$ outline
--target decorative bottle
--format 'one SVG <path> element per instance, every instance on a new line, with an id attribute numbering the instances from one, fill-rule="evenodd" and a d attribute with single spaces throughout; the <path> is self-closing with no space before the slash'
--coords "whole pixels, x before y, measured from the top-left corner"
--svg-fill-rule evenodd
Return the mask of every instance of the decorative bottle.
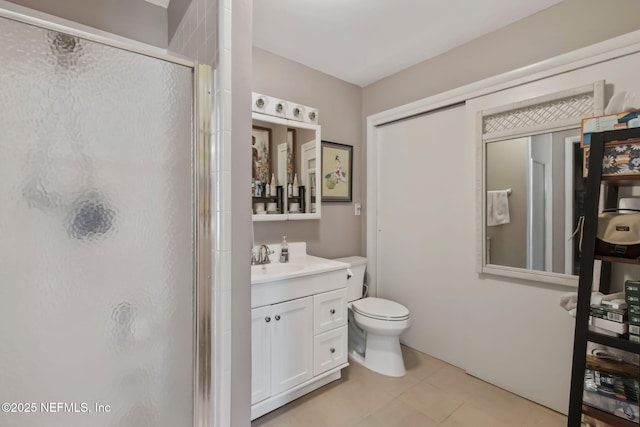
<path id="1" fill-rule="evenodd" d="M 270 192 L 270 196 L 276 196 L 277 194 L 277 182 L 274 174 L 272 174 L 271 179 Z"/>
<path id="2" fill-rule="evenodd" d="M 293 197 L 293 187 L 291 182 L 289 182 L 287 186 L 287 193 L 288 197 Z"/>

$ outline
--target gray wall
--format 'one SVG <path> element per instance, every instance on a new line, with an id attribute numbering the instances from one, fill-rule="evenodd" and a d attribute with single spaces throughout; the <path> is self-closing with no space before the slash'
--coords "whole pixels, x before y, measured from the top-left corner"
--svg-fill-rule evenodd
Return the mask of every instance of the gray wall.
<path id="1" fill-rule="evenodd" d="M 251 55 L 252 35 L 251 19 L 252 15 L 252 0 L 229 0 L 227 4 L 232 10 L 231 58 L 232 76 L 231 100 L 232 114 L 231 134 L 233 147 L 231 152 L 232 206 L 232 227 L 231 231 L 232 259 L 231 279 L 233 284 L 231 292 L 232 339 L 231 364 L 231 427 L 250 426 L 251 378 L 249 374 L 251 367 L 251 326 L 250 303 L 251 299 L 250 278 L 250 259 L 251 237 L 249 224 L 251 223 L 251 200 L 248 189 L 249 179 L 251 175 L 250 158 L 251 122 L 250 108 L 251 102 L 251 81 L 252 59 Z"/>
<path id="2" fill-rule="evenodd" d="M 366 254 L 366 136 L 364 130 L 364 119 L 369 115 L 395 107 L 531 64 L 632 31 L 640 29 L 640 2 L 633 0 L 568 0 L 431 59 L 415 65 L 361 89 L 345 82 L 257 48 L 253 48 L 253 91 L 280 97 L 319 108 L 323 139 L 346 144 L 354 145 L 354 202 L 361 202 L 363 206 L 362 217 L 353 216 L 353 205 L 323 204 L 323 218 L 319 221 L 292 221 L 276 223 L 255 223 L 256 242 L 278 242 L 284 234 L 291 240 L 303 240 L 308 242 L 310 252 L 315 255 L 331 257 L 352 254 Z M 342 242 L 336 249 L 335 241 Z"/>
<path id="3" fill-rule="evenodd" d="M 167 30 L 167 10 L 163 8 L 141 0 L 66 0 L 62 1 L 42 0 L 9 0 L 12 2 L 36 10 L 135 40 L 166 49 L 168 43 Z M 180 2 L 185 0 L 173 0 Z"/>
<path id="4" fill-rule="evenodd" d="M 171 0 L 167 8 L 167 40 L 172 40 L 178 27 L 184 16 L 186 11 L 191 3 L 191 0 Z M 215 2 L 209 2 L 212 4 Z M 203 0 L 201 0 L 202 4 Z"/>
<path id="5" fill-rule="evenodd" d="M 363 112 L 365 116 L 395 107 L 531 64 L 626 33 L 640 29 L 640 3 L 636 0 L 568 0 L 470 42 L 436 57 L 413 66 L 368 86 L 363 89 Z"/>
<path id="6" fill-rule="evenodd" d="M 319 109 L 319 121 L 322 139 L 330 141 L 354 146 L 353 183 L 353 202 L 362 202 L 364 188 L 363 181 L 365 161 L 362 119 L 361 88 L 255 47 L 253 53 L 253 72 L 252 91 L 281 98 Z M 322 219 L 316 220 L 265 222 L 254 222 L 256 243 L 279 242 L 285 234 L 288 241 L 306 241 L 309 254 L 331 258 L 350 255 L 360 255 L 365 254 L 361 224 L 361 216 L 354 216 L 354 203 L 322 203 Z M 249 174 L 244 181 L 249 185 Z M 248 153 L 246 163 L 250 164 L 250 158 Z"/>
<path id="7" fill-rule="evenodd" d="M 527 138 L 520 138 L 504 141 L 487 143 L 487 171 L 491 171 L 487 176 L 487 190 L 498 190 L 511 188 L 512 192 L 509 197 L 510 223 L 487 227 L 487 237 L 491 237 L 491 264 L 522 268 L 526 268 L 527 216 L 527 173 L 528 143 Z"/>

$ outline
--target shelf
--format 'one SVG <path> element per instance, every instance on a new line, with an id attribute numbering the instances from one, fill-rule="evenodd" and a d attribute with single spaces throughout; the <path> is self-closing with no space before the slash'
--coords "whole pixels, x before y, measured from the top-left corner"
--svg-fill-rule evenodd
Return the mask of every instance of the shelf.
<path id="1" fill-rule="evenodd" d="M 588 331 L 588 341 L 604 345 L 637 354 L 640 353 L 640 344 L 629 340 L 611 336 L 600 334 L 596 332 L 592 331 Z"/>
<path id="2" fill-rule="evenodd" d="M 610 186 L 633 186 L 640 185 L 640 174 L 631 175 L 630 173 L 626 175 L 622 175 L 602 176 L 602 184 Z"/>
<path id="3" fill-rule="evenodd" d="M 603 372 L 628 378 L 640 379 L 640 367 L 629 363 L 600 358 L 594 355 L 588 354 L 586 360 L 586 369 Z"/>
<path id="4" fill-rule="evenodd" d="M 277 200 L 280 198 L 277 196 L 252 196 L 253 201 L 256 202 L 265 202 Z"/>
<path id="5" fill-rule="evenodd" d="M 584 371 L 587 366 L 606 366 L 606 362 L 594 365 L 594 361 L 587 358 L 586 350 L 588 341 L 636 354 L 640 354 L 640 344 L 626 339 L 600 334 L 589 329 L 590 299 L 594 286 L 593 263 L 595 258 L 605 262 L 597 283 L 604 293 L 610 287 L 612 264 L 617 263 L 640 265 L 639 260 L 616 257 L 595 255 L 598 223 L 599 205 L 601 197 L 601 188 L 603 184 L 609 186 L 604 198 L 606 207 L 616 207 L 619 195 L 617 187 L 624 185 L 640 185 L 640 175 L 624 175 L 602 176 L 602 168 L 605 144 L 617 141 L 625 144 L 640 141 L 640 128 L 634 128 L 596 133 L 592 134 L 589 149 L 590 163 L 597 166 L 590 170 L 584 186 L 586 192 L 583 205 L 584 215 L 584 232 L 581 257 L 575 332 L 568 418 L 568 427 L 580 427 L 583 414 L 617 427 L 638 427 L 639 423 L 626 420 L 584 404 Z"/>
<path id="6" fill-rule="evenodd" d="M 640 260 L 618 257 L 617 257 L 597 255 L 593 258 L 603 261 L 608 262 L 622 263 L 636 265 L 640 265 Z"/>
<path id="7" fill-rule="evenodd" d="M 607 412 L 601 410 L 587 405 L 582 405 L 582 413 L 587 416 L 588 416 L 605 423 L 612 427 L 638 427 L 639 424 L 616 416 Z"/>

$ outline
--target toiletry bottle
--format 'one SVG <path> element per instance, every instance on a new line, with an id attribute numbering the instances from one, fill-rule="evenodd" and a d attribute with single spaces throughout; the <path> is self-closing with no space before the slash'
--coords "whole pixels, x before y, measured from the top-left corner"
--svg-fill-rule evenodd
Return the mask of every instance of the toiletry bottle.
<path id="1" fill-rule="evenodd" d="M 265 188 L 264 192 L 266 193 L 263 195 L 267 197 L 271 195 L 270 184 L 267 182 L 265 186 Z"/>
<path id="2" fill-rule="evenodd" d="M 281 248 L 280 259 L 279 259 L 281 263 L 285 263 L 289 261 L 289 255 L 288 244 L 286 240 L 286 236 L 283 236 L 283 239 L 280 246 Z"/>
<path id="3" fill-rule="evenodd" d="M 297 197 L 298 195 L 299 197 L 299 187 L 297 178 L 297 174 L 294 174 L 293 187 L 293 196 Z"/>
<path id="4" fill-rule="evenodd" d="M 287 186 L 287 196 L 289 197 L 293 197 L 293 187 L 290 181 Z"/>

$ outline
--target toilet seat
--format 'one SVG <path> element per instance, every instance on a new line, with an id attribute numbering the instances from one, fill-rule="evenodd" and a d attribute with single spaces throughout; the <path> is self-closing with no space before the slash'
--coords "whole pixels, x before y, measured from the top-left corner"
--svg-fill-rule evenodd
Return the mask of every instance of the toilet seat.
<path id="1" fill-rule="evenodd" d="M 389 321 L 406 321 L 409 317 L 409 310 L 404 306 L 398 303 L 385 299 L 373 297 L 366 297 L 352 302 L 352 309 L 357 313 L 363 316 L 373 319 Z"/>

